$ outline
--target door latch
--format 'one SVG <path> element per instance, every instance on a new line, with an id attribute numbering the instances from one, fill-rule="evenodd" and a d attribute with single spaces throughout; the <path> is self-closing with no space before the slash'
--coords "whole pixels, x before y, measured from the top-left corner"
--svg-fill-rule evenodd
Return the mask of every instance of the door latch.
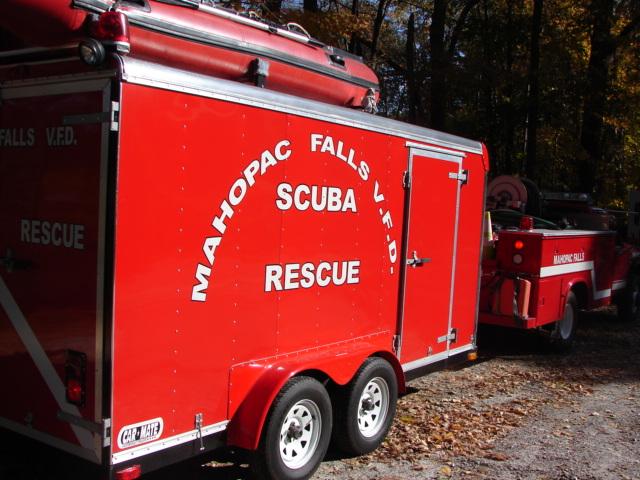
<path id="1" fill-rule="evenodd" d="M 200 446 L 199 448 L 201 451 L 206 449 L 205 448 L 203 442 L 202 432 L 203 422 L 203 413 L 197 413 L 195 416 L 195 422 L 196 436 L 199 440 Z"/>
<path id="2" fill-rule="evenodd" d="M 454 172 L 449 172 L 449 178 L 451 179 L 460 181 L 462 185 L 465 185 L 468 181 L 468 171 L 466 170 L 462 170 L 458 173 Z"/>
<path id="3" fill-rule="evenodd" d="M 423 264 L 431 262 L 431 258 L 419 258 L 416 251 L 413 251 L 412 258 L 408 259 L 407 260 L 406 264 L 414 268 L 423 266 Z"/>
<path id="4" fill-rule="evenodd" d="M 442 343 L 446 342 L 455 343 L 457 338 L 457 329 L 453 328 L 448 335 L 444 335 L 440 337 L 438 337 L 437 341 L 438 343 Z"/>

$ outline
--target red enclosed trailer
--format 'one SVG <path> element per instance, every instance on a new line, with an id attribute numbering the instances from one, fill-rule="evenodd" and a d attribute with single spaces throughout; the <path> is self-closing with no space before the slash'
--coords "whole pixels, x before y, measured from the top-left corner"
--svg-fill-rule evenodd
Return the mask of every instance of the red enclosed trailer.
<path id="1" fill-rule="evenodd" d="M 306 478 L 312 474 L 324 455 L 331 436 L 340 448 L 356 454 L 372 450 L 384 439 L 405 381 L 474 352 L 487 152 L 480 143 L 332 105 L 171 67 L 161 62 L 113 52 L 105 62 L 89 67 L 65 48 L 1 53 L 0 82 L 0 381 L 9 386 L 0 397 L 0 425 L 92 461 L 113 476 L 128 469 L 130 477 L 225 444 L 258 452 L 255 469 L 270 478 Z"/>

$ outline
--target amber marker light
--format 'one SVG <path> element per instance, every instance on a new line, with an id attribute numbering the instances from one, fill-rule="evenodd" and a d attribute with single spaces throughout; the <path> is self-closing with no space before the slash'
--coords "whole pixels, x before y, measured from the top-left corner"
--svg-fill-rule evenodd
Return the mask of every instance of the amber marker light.
<path id="1" fill-rule="evenodd" d="M 467 357 L 468 361 L 476 361 L 478 357 L 477 351 L 472 351 L 467 354 Z"/>

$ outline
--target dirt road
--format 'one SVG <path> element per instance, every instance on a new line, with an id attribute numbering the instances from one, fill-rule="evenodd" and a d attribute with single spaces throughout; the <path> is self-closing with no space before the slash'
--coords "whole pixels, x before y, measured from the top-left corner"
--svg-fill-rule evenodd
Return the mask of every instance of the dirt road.
<path id="1" fill-rule="evenodd" d="M 368 456 L 346 459 L 331 451 L 314 478 L 319 480 L 351 479 L 355 480 L 450 479 L 530 479 L 543 480 L 640 479 L 640 324 L 618 324 L 610 310 L 584 315 L 573 353 L 561 356 L 550 351 L 533 335 L 497 329 L 480 331 L 480 361 L 459 370 L 439 372 L 412 382 L 410 392 L 400 399 L 395 423 L 383 446 Z M 250 473 L 240 459 L 236 463 L 223 461 L 205 466 L 179 465 L 146 477 L 150 480 L 212 480 L 251 479 Z M 59 455 L 53 467 L 5 452 L 0 453 L 0 479 L 61 479 L 68 476 L 54 471 L 65 467 L 64 460 Z"/>

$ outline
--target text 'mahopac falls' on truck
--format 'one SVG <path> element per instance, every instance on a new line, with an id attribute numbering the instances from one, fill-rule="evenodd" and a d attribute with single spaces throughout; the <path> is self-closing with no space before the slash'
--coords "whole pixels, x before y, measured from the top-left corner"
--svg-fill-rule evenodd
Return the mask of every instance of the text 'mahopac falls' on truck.
<path id="1" fill-rule="evenodd" d="M 379 88 L 375 76 L 358 58 L 313 40 L 298 26 L 277 27 L 222 8 L 195 2 L 82 0 L 64 1 L 6 0 L 0 8 L 0 17 L 26 47 L 0 53 L 0 380 L 11 387 L 0 396 L 0 426 L 94 462 L 109 478 L 134 478 L 153 469 L 226 445 L 255 451 L 255 470 L 262 477 L 298 479 L 311 477 L 332 441 L 349 454 L 361 454 L 375 449 L 387 434 L 404 381 L 474 353 L 487 155 L 483 144 L 372 115 Z"/>

